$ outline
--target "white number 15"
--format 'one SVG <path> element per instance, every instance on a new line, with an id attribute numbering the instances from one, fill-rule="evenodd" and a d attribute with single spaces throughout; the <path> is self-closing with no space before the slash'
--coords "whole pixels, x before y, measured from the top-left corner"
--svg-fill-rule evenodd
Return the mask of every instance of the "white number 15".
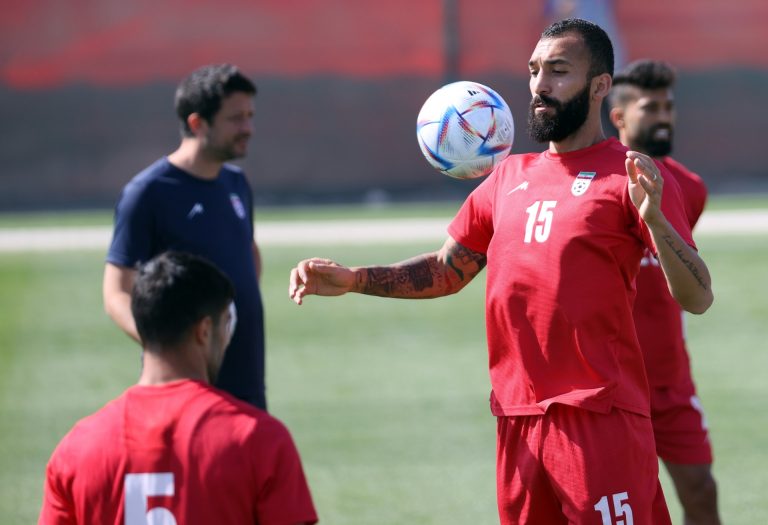
<path id="1" fill-rule="evenodd" d="M 525 233 L 524 242 L 529 244 L 534 237 L 537 242 L 542 243 L 548 239 L 551 229 L 553 217 L 553 209 L 556 205 L 558 201 L 536 201 L 526 209 L 528 216 Z"/>
<path id="2" fill-rule="evenodd" d="M 613 517 L 622 519 L 617 519 L 613 522 L 608 497 L 604 495 L 593 508 L 601 513 L 603 525 L 633 525 L 633 517 L 632 510 L 628 501 L 629 497 L 627 492 L 612 494 L 613 510 Z"/>

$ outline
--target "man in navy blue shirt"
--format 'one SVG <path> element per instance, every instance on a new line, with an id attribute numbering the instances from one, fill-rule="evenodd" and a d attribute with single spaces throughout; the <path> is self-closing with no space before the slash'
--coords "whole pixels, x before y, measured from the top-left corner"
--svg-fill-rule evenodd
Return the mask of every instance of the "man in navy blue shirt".
<path id="1" fill-rule="evenodd" d="M 260 253 L 254 239 L 251 189 L 242 171 L 226 161 L 245 156 L 252 129 L 256 86 L 234 66 L 223 64 L 202 67 L 183 80 L 177 89 L 175 99 L 176 112 L 181 121 L 181 143 L 176 151 L 158 160 L 134 177 L 124 188 L 115 210 L 115 227 L 104 273 L 103 290 L 105 309 L 116 324 L 135 340 L 139 338 L 130 308 L 130 294 L 136 274 L 136 266 L 167 250 L 189 252 L 208 259 L 226 274 L 235 285 L 238 322 L 216 385 L 260 408 L 265 409 L 263 312 L 258 281 L 261 267 Z"/>

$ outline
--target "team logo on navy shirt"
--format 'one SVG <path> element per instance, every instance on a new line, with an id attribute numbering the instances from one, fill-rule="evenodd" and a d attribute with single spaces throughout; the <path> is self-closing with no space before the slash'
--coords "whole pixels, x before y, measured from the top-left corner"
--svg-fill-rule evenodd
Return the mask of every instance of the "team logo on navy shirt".
<path id="1" fill-rule="evenodd" d="M 191 219 L 195 216 L 198 215 L 202 215 L 204 212 L 204 208 L 202 203 L 196 202 L 190 210 L 187 216 L 187 219 Z"/>
<path id="2" fill-rule="evenodd" d="M 580 196 L 584 194 L 588 188 L 592 180 L 596 176 L 596 172 L 580 172 L 575 179 L 572 185 L 571 191 L 574 196 Z"/>
<path id="3" fill-rule="evenodd" d="M 242 219 L 246 219 L 246 211 L 242 202 L 238 195 L 234 193 L 230 193 L 230 200 L 233 208 L 238 218 Z"/>

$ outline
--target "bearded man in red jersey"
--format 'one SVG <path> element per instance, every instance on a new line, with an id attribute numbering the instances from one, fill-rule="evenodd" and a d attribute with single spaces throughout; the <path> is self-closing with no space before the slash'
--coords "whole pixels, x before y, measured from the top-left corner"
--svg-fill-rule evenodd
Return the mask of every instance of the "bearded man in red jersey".
<path id="1" fill-rule="evenodd" d="M 487 265 L 486 316 L 491 386 L 491 411 L 497 418 L 497 499 L 501 524 L 671 524 L 659 481 L 646 375 L 632 317 L 636 275 L 646 247 L 658 254 L 672 295 L 688 312 L 706 312 L 713 300 L 709 270 L 695 251 L 679 188 L 663 167 L 644 154 L 626 149 L 617 139 L 605 139 L 599 112 L 612 84 L 613 56 L 611 40 L 598 25 L 575 18 L 553 23 L 542 34 L 529 60 L 531 101 L 528 126 L 531 137 L 549 146 L 543 153 L 510 155 L 473 191 L 448 227 L 449 236 L 440 250 L 387 266 L 346 267 L 327 259 L 314 258 L 301 261 L 291 272 L 288 295 L 300 305 L 308 294 L 331 296 L 352 292 L 396 298 L 434 298 L 458 292 Z"/>

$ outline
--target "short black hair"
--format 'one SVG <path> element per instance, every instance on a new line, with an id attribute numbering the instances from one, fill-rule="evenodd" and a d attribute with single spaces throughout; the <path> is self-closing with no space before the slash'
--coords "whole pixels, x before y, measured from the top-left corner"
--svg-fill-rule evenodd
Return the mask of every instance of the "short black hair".
<path id="1" fill-rule="evenodd" d="M 211 263 L 201 257 L 186 253 L 169 251 L 155 257 L 140 267 L 132 289 L 131 302 L 131 309 L 142 344 L 168 348 L 182 342 L 192 327 L 202 319 L 209 316 L 216 321 L 234 299 L 235 292 L 231 281 Z"/>
<path id="2" fill-rule="evenodd" d="M 175 94 L 175 106 L 176 112 L 181 122 L 181 131 L 183 136 L 192 136 L 187 120 L 190 114 L 197 113 L 210 124 L 221 107 L 222 100 L 234 93 L 240 92 L 255 96 L 257 92 L 257 88 L 252 81 L 240 72 L 236 66 L 229 64 L 215 64 L 204 66 L 194 71 L 179 84 Z"/>
<path id="3" fill-rule="evenodd" d="M 575 18 L 570 18 L 553 23 L 543 31 L 540 38 L 545 39 L 559 37 L 567 33 L 574 32 L 580 35 L 586 46 L 590 56 L 590 62 L 589 79 L 599 75 L 606 73 L 612 76 L 614 71 L 614 51 L 610 38 L 604 30 L 598 25 L 583 19 Z"/>
<path id="4" fill-rule="evenodd" d="M 612 107 L 625 105 L 632 96 L 630 86 L 645 90 L 668 89 L 674 86 L 676 79 L 676 73 L 673 67 L 666 62 L 658 60 L 642 59 L 629 64 L 615 75 L 610 96 L 610 103 Z"/>

